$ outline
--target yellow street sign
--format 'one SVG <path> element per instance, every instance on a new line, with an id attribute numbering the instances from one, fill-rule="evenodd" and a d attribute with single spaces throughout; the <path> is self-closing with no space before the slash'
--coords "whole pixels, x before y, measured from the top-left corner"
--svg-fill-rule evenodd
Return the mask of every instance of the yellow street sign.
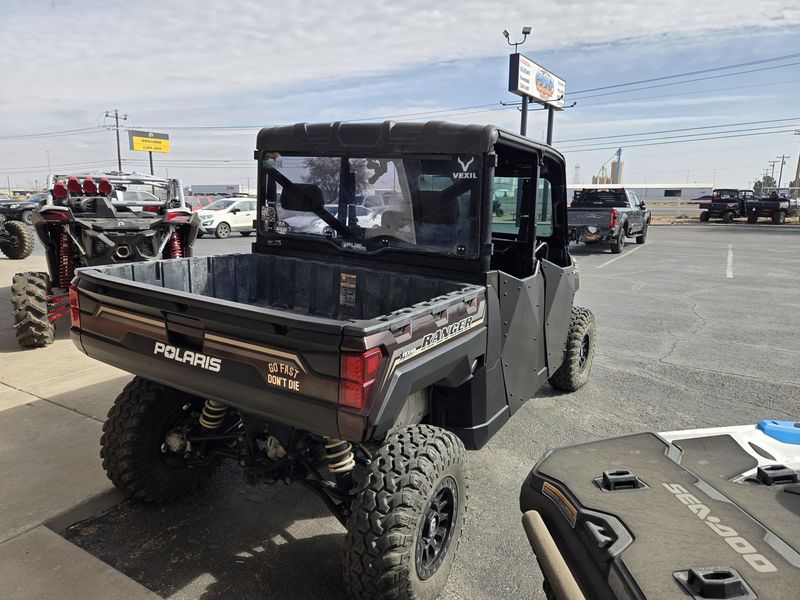
<path id="1" fill-rule="evenodd" d="M 170 153 L 170 142 L 168 134 L 142 131 L 129 130 L 129 135 L 130 149 L 134 151 L 139 151 L 165 153 Z"/>

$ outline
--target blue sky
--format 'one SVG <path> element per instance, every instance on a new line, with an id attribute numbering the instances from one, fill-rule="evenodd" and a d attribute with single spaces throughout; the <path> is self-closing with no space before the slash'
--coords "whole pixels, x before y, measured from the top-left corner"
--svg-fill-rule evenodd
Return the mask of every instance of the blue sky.
<path id="1" fill-rule="evenodd" d="M 16 188 L 45 176 L 48 150 L 55 171 L 116 164 L 113 132 L 95 128 L 104 122 L 103 111 L 117 107 L 130 116 L 124 125 L 169 131 L 174 151 L 167 157 L 156 156 L 157 172 L 181 177 L 185 183 L 245 183 L 253 174 L 252 151 L 258 126 L 291 122 L 373 118 L 488 104 L 493 107 L 444 113 L 437 118 L 518 128 L 519 112 L 498 103 L 518 99 L 506 91 L 508 48 L 500 32 L 532 25 L 535 33 L 520 50 L 566 80 L 568 92 L 800 52 L 800 9 L 794 1 L 718 2 L 706 7 L 684 0 L 658 4 L 643 2 L 564 2 L 557 5 L 507 1 L 501 14 L 489 3 L 466 0 L 456 9 L 415 0 L 386 3 L 312 1 L 292 4 L 240 0 L 224 3 L 185 2 L 125 4 L 111 0 L 56 0 L 40 5 L 13 0 L 0 0 L 0 71 L 7 75 L 5 88 L 15 90 L 0 99 L 0 187 L 8 177 Z M 589 142 L 564 142 L 573 139 L 778 119 L 795 120 L 743 127 L 779 126 L 788 131 L 767 135 L 637 147 L 632 137 L 622 147 L 627 182 L 701 182 L 745 186 L 781 153 L 792 156 L 785 170 L 794 172 L 800 145 L 791 128 L 800 128 L 800 63 L 800 57 L 736 70 L 771 67 L 758 72 L 579 100 L 577 106 L 555 115 L 555 144 L 567 157 L 570 182 L 577 163 L 585 181 L 613 154 L 614 141 L 591 142 L 602 149 L 586 151 Z M 128 152 L 123 138 L 125 167 L 146 170 L 146 154 Z M 528 135 L 540 139 L 545 127 L 544 112 L 531 112 Z M 81 128 L 77 134 L 13 139 L 7 136 Z M 241 130 L 185 129 L 181 126 L 252 126 Z M 90 26 L 82 17 L 93 14 Z"/>

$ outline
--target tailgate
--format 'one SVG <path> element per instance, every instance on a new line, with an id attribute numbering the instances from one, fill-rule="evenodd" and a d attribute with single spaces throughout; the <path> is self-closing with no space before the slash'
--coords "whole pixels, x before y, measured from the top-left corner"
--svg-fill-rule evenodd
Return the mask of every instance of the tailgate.
<path id="1" fill-rule="evenodd" d="M 334 436 L 338 434 L 337 420 L 340 352 L 344 322 L 304 315 L 190 294 L 118 278 L 94 269 L 81 269 L 77 275 L 80 307 L 80 330 L 72 328 L 73 340 L 87 355 L 122 369 L 205 398 L 211 398 L 251 413 Z"/>
<path id="2" fill-rule="evenodd" d="M 594 209 L 578 209 L 568 208 L 568 223 L 569 227 L 575 227 L 590 226 L 606 228 L 610 226 L 611 214 L 610 210 Z"/>

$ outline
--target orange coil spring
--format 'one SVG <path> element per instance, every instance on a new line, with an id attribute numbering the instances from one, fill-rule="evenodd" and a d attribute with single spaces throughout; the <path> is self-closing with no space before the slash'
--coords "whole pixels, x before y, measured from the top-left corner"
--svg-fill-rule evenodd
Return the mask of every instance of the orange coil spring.
<path id="1" fill-rule="evenodd" d="M 68 286 L 74 275 L 74 269 L 71 240 L 67 231 L 62 231 L 59 240 L 60 244 L 59 251 L 59 285 L 63 288 Z"/>
<path id="2" fill-rule="evenodd" d="M 169 248 L 170 258 L 183 258 L 183 250 L 180 238 L 176 232 L 172 232 L 169 243 Z"/>

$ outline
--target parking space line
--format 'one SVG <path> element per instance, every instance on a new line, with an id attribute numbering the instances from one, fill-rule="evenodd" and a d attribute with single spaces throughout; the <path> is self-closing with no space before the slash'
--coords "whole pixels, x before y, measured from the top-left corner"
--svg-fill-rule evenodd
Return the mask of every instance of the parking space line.
<path id="1" fill-rule="evenodd" d="M 640 245 L 632 249 L 627 252 L 609 260 L 597 266 L 596 269 L 600 269 L 616 261 L 626 257 L 630 255 L 636 251 L 644 247 Z"/>
<path id="2" fill-rule="evenodd" d="M 727 261 L 726 274 L 726 278 L 733 279 L 733 257 L 732 244 L 729 244 L 728 247 Z"/>

